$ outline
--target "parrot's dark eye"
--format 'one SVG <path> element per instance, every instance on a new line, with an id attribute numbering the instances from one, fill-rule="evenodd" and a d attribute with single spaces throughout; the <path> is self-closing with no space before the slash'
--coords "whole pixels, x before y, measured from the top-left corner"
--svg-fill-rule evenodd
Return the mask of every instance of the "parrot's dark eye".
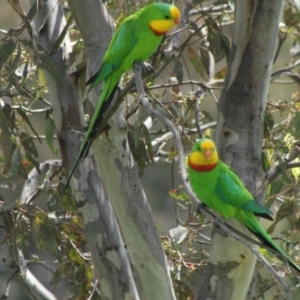
<path id="1" fill-rule="evenodd" d="M 165 14 L 165 19 L 170 19 L 170 16 L 166 15 Z"/>

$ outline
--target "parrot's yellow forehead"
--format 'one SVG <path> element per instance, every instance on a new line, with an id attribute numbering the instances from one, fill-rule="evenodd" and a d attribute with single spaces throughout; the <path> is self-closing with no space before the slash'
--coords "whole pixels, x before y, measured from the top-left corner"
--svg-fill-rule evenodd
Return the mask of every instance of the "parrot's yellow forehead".
<path id="1" fill-rule="evenodd" d="M 215 145 L 213 141 L 209 140 L 205 140 L 200 144 L 200 148 L 204 150 L 210 150 L 215 148 Z"/>
<path id="2" fill-rule="evenodd" d="M 173 18 L 175 20 L 180 18 L 180 13 L 179 9 L 175 6 L 171 6 L 171 7 L 170 11 Z"/>

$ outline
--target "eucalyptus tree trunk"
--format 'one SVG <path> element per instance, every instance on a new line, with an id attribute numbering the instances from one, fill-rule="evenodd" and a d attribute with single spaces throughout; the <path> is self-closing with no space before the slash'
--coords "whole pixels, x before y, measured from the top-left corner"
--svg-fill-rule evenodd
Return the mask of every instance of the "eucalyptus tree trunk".
<path id="1" fill-rule="evenodd" d="M 144 300 L 161 299 L 175 299 L 175 296 L 166 259 L 149 204 L 142 187 L 137 167 L 130 150 L 127 138 L 127 125 L 119 110 L 108 122 L 110 129 L 93 142 L 92 148 L 95 154 L 95 159 L 106 189 L 120 225 L 129 253 L 140 298 Z M 86 49 L 85 54 L 90 63 L 88 67 L 88 78 L 95 74 L 100 68 L 103 55 L 103 41 L 107 45 L 107 39 L 111 39 L 111 31 L 95 21 L 108 17 L 102 1 L 99 8 L 95 6 L 93 1 L 71 0 L 69 4 L 82 35 Z M 92 91 L 89 95 L 95 106 L 98 100 L 99 93 Z"/>
<path id="2" fill-rule="evenodd" d="M 234 31 L 232 47 L 228 71 L 218 106 L 218 122 L 216 132 L 216 141 L 222 160 L 229 164 L 242 180 L 257 201 L 264 200 L 266 186 L 264 184 L 264 174 L 261 167 L 261 150 L 263 135 L 263 126 L 264 114 L 272 67 L 276 40 L 283 3 L 283 0 L 246 0 L 244 1 L 236 1 Z M 214 228 L 212 238 L 209 261 L 197 296 L 197 300 L 204 299 L 240 300 L 244 299 L 251 283 L 256 260 L 253 254 L 240 243 L 223 233 L 220 229 Z M 232 220 L 231 225 L 245 233 L 243 226 Z"/>
<path id="3" fill-rule="evenodd" d="M 103 184 L 91 155 L 80 164 L 75 174 L 78 179 L 71 183 L 78 207 L 83 217 L 84 231 L 87 239 L 88 247 L 91 252 L 94 269 L 98 279 L 102 299 L 139 299 L 128 259 L 118 227 L 115 215 L 105 192 Z M 69 69 L 68 62 L 71 45 L 67 35 L 63 36 L 63 30 L 66 25 L 62 5 L 56 0 L 34 2 L 38 7 L 38 12 L 34 20 L 34 27 L 38 45 L 48 54 L 48 65 L 40 64 L 44 72 L 52 108 L 60 148 L 64 166 L 68 169 L 73 165 L 81 143 L 79 135 L 72 132 L 72 128 L 80 129 L 85 126 L 82 107 L 79 100 L 80 96 L 78 83 L 76 79 L 77 73 Z M 83 1 L 80 13 L 82 19 L 93 17 L 93 24 L 90 28 L 91 32 L 87 39 L 89 43 L 97 42 L 99 52 L 103 54 L 109 42 L 112 29 L 112 22 L 108 17 L 101 1 Z M 98 27 L 97 32 L 93 31 L 91 27 Z M 75 5 L 77 1 L 70 1 Z"/>

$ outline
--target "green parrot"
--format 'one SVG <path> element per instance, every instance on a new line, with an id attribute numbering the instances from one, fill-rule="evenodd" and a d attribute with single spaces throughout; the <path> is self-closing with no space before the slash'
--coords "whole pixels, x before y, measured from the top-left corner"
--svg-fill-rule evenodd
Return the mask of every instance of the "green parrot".
<path id="1" fill-rule="evenodd" d="M 68 187 L 71 178 L 81 158 L 87 156 L 90 147 L 97 134 L 98 129 L 111 102 L 121 77 L 123 73 L 131 69 L 133 65 L 136 61 L 145 62 L 145 60 L 151 56 L 158 47 L 162 40 L 164 34 L 177 24 L 180 24 L 180 12 L 177 7 L 164 3 L 153 3 L 139 10 L 139 11 L 123 20 L 114 35 L 103 58 L 103 62 L 99 71 L 87 81 L 87 85 L 90 84 L 90 90 L 102 82 L 104 82 L 103 88 L 94 114 L 84 139 L 82 143 L 77 157 L 68 179 L 65 189 Z"/>
<path id="2" fill-rule="evenodd" d="M 199 199 L 210 208 L 221 214 L 225 219 L 234 218 L 242 223 L 258 238 L 266 245 L 280 254 L 287 259 L 290 265 L 296 270 L 300 272 L 299 268 L 287 255 L 272 239 L 261 226 L 255 216 L 263 217 L 269 220 L 274 220 L 271 216 L 272 212 L 254 200 L 252 196 L 235 173 L 224 163 L 218 157 L 218 153 L 215 144 L 211 139 L 203 138 L 196 141 L 188 157 L 187 164 L 187 169 L 191 186 L 193 190 Z M 277 256 L 281 259 L 283 257 Z"/>

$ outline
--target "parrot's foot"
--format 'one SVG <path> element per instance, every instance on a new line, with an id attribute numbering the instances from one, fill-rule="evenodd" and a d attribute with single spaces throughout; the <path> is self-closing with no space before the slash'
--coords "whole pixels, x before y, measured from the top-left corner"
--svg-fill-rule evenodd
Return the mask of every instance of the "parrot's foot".
<path id="1" fill-rule="evenodd" d="M 146 62 L 144 62 L 143 65 L 143 72 L 147 74 L 154 73 L 155 73 L 155 70 L 152 66 L 152 65 Z"/>
<path id="2" fill-rule="evenodd" d="M 198 204 L 196 210 L 197 214 L 201 214 L 203 210 L 207 208 L 207 205 L 205 203 L 201 202 L 202 203 Z"/>
<path id="3" fill-rule="evenodd" d="M 225 220 L 222 218 L 218 218 L 220 217 L 214 216 L 217 218 L 213 220 L 213 222 L 214 226 L 222 229 L 222 227 L 227 227 L 228 229 L 228 225 L 227 225 Z"/>

